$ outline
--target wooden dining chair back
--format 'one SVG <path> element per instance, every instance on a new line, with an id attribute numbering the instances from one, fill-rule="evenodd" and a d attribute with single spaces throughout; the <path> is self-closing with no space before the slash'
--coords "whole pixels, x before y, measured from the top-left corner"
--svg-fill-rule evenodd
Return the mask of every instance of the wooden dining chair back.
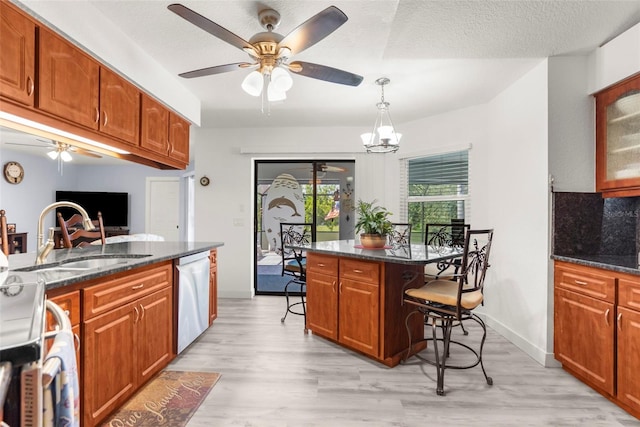
<path id="1" fill-rule="evenodd" d="M 432 336 L 426 339 L 433 342 L 434 360 L 427 359 L 418 354 L 418 358 L 435 365 L 437 369 L 437 395 L 444 395 L 444 373 L 446 368 L 467 369 L 480 364 L 487 384 L 492 385 L 494 380 L 486 374 L 482 359 L 482 352 L 486 336 L 486 327 L 484 321 L 474 313 L 474 309 L 483 303 L 484 297 L 484 286 L 493 236 L 493 229 L 468 230 L 465 236 L 463 254 L 459 273 L 451 280 L 438 279 L 431 281 L 419 288 L 403 289 L 403 304 L 415 308 L 407 316 L 405 324 L 409 325 L 410 317 L 418 312 L 425 317 L 425 322 L 431 324 Z M 482 328 L 482 336 L 477 347 L 451 339 L 452 325 L 459 324 L 466 320 L 473 320 Z M 476 355 L 471 363 L 462 365 L 447 363 L 450 353 L 450 344 L 457 344 L 456 348 L 465 349 Z M 406 326 L 411 349 L 413 343 L 410 327 Z M 440 329 L 442 336 L 437 336 Z M 442 344 L 442 351 L 437 350 Z"/>
<path id="2" fill-rule="evenodd" d="M 98 212 L 97 219 L 92 221 L 95 230 L 85 230 L 83 226 L 83 219 L 81 215 L 77 214 L 72 215 L 69 219 L 65 221 L 62 215 L 58 211 L 57 216 L 62 238 L 62 244 L 63 248 L 82 247 L 89 245 L 96 240 L 100 240 L 102 245 L 106 243 L 103 221 L 101 212 Z"/>
<path id="3" fill-rule="evenodd" d="M 7 256 L 9 255 L 8 230 L 7 222 L 5 214 L 5 210 L 0 210 L 0 229 L 1 249 L 3 253 Z"/>
<path id="4" fill-rule="evenodd" d="M 305 316 L 305 332 L 307 331 L 306 326 L 306 251 L 303 249 L 292 248 L 287 245 L 307 246 L 311 243 L 313 233 L 312 229 L 313 223 L 280 223 L 280 250 L 282 257 L 282 276 L 289 276 L 292 278 L 286 284 L 284 288 L 284 292 L 286 299 L 286 311 L 280 322 L 284 322 L 289 313 Z M 290 298 L 294 296 L 299 297 L 300 301 L 291 302 Z"/>

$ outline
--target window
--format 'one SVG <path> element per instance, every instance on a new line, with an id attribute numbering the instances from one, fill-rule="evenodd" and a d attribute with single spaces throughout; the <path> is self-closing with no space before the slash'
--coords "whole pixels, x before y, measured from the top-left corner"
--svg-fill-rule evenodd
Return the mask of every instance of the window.
<path id="1" fill-rule="evenodd" d="M 401 194 L 402 218 L 412 224 L 412 241 L 424 241 L 424 224 L 429 223 L 450 223 L 452 219 L 463 219 L 468 216 L 470 205 L 468 179 L 468 150 L 402 160 Z"/>

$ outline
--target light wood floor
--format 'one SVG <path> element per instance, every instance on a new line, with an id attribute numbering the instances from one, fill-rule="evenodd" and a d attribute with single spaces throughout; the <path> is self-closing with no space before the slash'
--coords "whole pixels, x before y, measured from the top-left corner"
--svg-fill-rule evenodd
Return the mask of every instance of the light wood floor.
<path id="1" fill-rule="evenodd" d="M 495 332 L 489 329 L 484 355 L 485 365 L 495 384 L 488 387 L 479 367 L 467 370 L 448 370 L 445 377 L 446 397 L 435 394 L 435 368 L 411 358 L 405 365 L 389 368 L 316 336 L 303 334 L 303 317 L 289 315 L 284 325 L 280 321 L 284 306 L 284 297 L 260 296 L 253 299 L 219 299 L 219 316 L 212 327 L 170 365 L 168 369 L 219 372 L 222 377 L 190 421 L 188 427 L 236 426 L 255 427 L 308 426 L 407 426 L 639 426 L 640 422 L 559 368 L 544 368 Z"/>

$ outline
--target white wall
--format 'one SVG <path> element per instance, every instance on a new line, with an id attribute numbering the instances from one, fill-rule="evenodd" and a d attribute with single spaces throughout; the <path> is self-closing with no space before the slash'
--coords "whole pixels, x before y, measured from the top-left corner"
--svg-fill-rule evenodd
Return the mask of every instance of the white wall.
<path id="1" fill-rule="evenodd" d="M 548 301 L 550 286 L 548 281 L 549 245 L 548 134 L 548 84 L 547 73 L 548 61 L 544 60 L 539 65 L 516 82 L 489 103 L 489 137 L 487 163 L 487 180 L 484 184 L 487 191 L 484 198 L 473 200 L 480 205 L 479 213 L 486 216 L 479 219 L 480 224 L 492 224 L 495 229 L 494 243 L 492 248 L 490 273 L 486 290 L 486 303 L 483 310 L 487 316 L 487 323 L 517 345 L 540 363 L 545 363 L 549 357 L 551 344 L 548 340 L 548 331 L 553 325 L 548 322 Z"/>
<path id="2" fill-rule="evenodd" d="M 589 93 L 593 94 L 626 78 L 640 72 L 640 22 L 633 27 L 623 33 L 607 43 L 593 51 L 589 56 L 589 68 L 588 66 L 589 78 L 588 83 Z"/>

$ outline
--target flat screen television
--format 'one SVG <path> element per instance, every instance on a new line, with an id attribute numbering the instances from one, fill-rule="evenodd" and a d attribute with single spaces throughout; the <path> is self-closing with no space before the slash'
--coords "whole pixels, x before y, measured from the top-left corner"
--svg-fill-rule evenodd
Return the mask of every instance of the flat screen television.
<path id="1" fill-rule="evenodd" d="M 69 201 L 77 203 L 85 209 L 89 215 L 91 219 L 96 219 L 98 211 L 102 212 L 103 223 L 105 227 L 128 227 L 128 217 L 129 211 L 128 207 L 129 195 L 125 192 L 99 192 L 77 191 L 56 191 L 56 201 Z M 78 211 L 72 208 L 62 207 L 57 209 L 56 212 L 60 212 L 66 220 Z"/>

